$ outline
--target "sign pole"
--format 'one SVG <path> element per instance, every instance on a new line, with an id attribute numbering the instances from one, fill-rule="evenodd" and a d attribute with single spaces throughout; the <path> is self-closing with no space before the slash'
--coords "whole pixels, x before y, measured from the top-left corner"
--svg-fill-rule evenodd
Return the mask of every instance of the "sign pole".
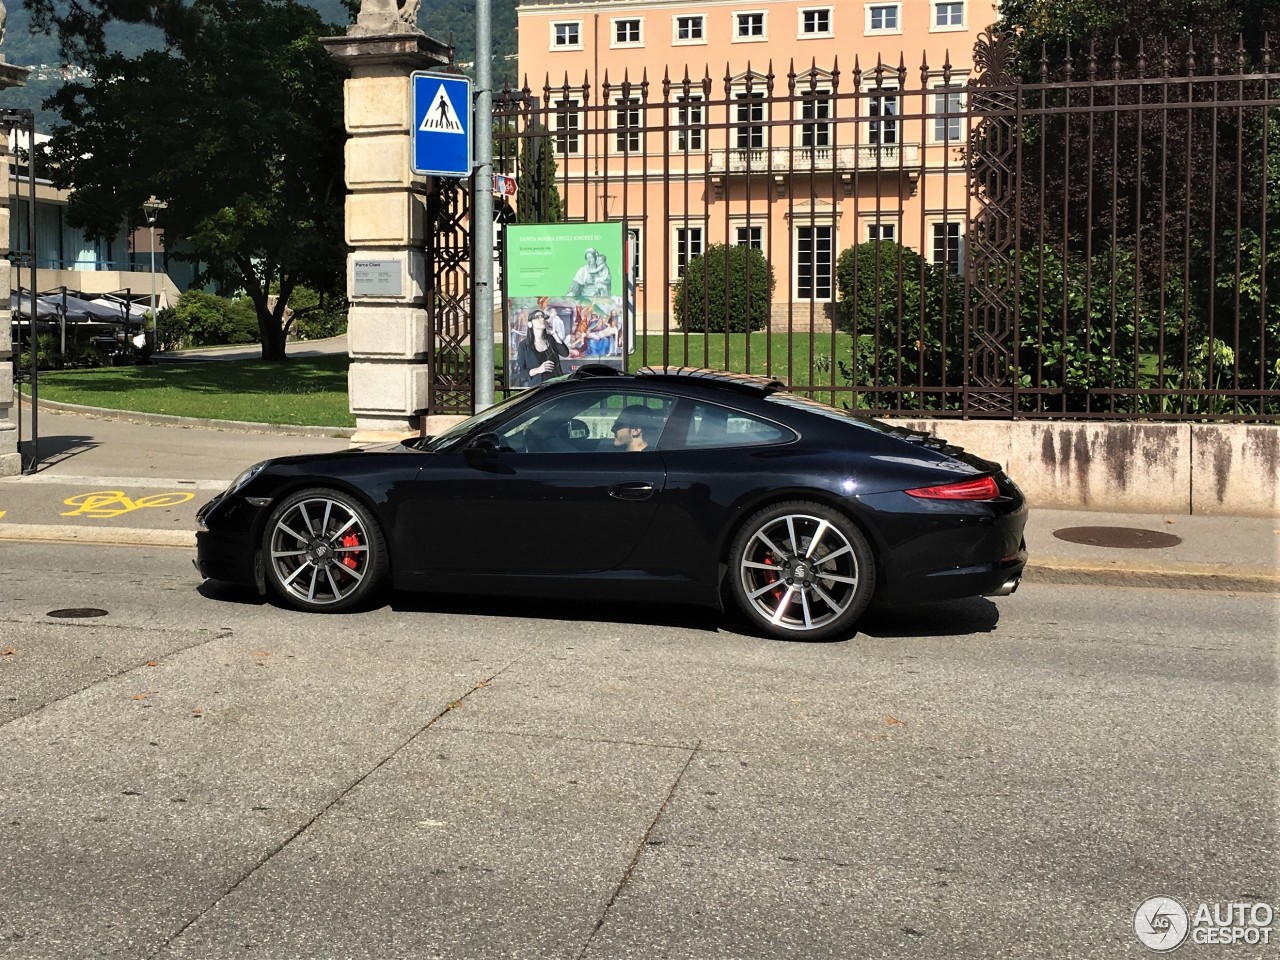
<path id="1" fill-rule="evenodd" d="M 476 0 L 476 88 L 474 129 L 475 133 L 475 169 L 471 179 L 475 276 L 473 303 L 473 366 L 475 410 L 479 412 L 494 403 L 494 329 L 492 151 L 491 0 Z"/>

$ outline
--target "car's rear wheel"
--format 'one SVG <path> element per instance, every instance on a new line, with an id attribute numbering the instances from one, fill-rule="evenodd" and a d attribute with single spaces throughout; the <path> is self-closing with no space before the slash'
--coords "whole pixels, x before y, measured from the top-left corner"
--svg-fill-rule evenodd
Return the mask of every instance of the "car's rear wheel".
<path id="1" fill-rule="evenodd" d="M 749 622 L 773 637 L 784 639 L 823 640 L 848 637 L 875 592 L 875 566 L 871 548 L 858 527 L 842 513 L 821 504 L 797 500 L 770 506 L 752 515 L 735 538 L 730 553 L 732 588 L 736 603 Z"/>
<path id="2" fill-rule="evenodd" d="M 380 528 L 363 504 L 347 493 L 331 489 L 316 488 L 299 491 L 283 500 L 272 512 L 268 520 L 263 545 L 267 581 L 278 596 L 289 605 L 311 612 L 337 612 L 351 609 L 369 600 L 382 586 L 387 566 L 385 541 Z"/>

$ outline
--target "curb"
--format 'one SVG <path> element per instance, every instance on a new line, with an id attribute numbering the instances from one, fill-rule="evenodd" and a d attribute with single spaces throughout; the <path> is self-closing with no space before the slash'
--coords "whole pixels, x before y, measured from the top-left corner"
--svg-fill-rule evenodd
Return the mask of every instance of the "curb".
<path id="1" fill-rule="evenodd" d="M 184 417 L 173 415 L 144 413 L 86 406 L 41 399 L 37 402 L 39 408 L 94 417 L 101 419 L 212 430 L 212 431 L 319 437 L 352 437 L 356 431 L 353 427 L 286 425 Z"/>
<path id="2" fill-rule="evenodd" d="M 0 541 L 71 543 L 126 546 L 153 546 L 195 548 L 195 532 L 190 530 L 170 530 L 150 528 L 92 527 L 77 525 L 42 525 L 8 524 L 0 522 Z"/>
<path id="3" fill-rule="evenodd" d="M 1280 573 L 1266 568 L 1254 567 L 1233 567 L 1188 563 L 1156 567 L 1122 566 L 1117 563 L 1092 562 L 1044 559 L 1028 563 L 1023 575 L 1025 584 L 1067 585 L 1088 584 L 1167 589 L 1280 594 Z"/>

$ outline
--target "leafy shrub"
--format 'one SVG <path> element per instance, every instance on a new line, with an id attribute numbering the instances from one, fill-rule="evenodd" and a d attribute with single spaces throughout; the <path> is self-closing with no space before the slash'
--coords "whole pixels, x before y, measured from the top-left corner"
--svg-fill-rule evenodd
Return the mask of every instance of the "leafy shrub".
<path id="1" fill-rule="evenodd" d="M 300 286 L 295 288 L 288 304 L 294 315 L 293 332 L 299 340 L 315 340 L 329 338 L 346 332 L 348 303 L 345 299 L 324 296 L 307 287 Z"/>
<path id="2" fill-rule="evenodd" d="M 887 392 L 872 395 L 872 406 L 894 405 L 912 408 L 939 409 L 954 402 L 954 398 L 936 388 L 926 396 L 896 392 L 900 387 L 940 388 L 945 382 L 948 389 L 963 382 L 963 280 L 940 264 L 929 264 L 915 251 L 889 240 L 870 241 L 844 250 L 836 261 L 836 279 L 839 298 L 836 321 L 839 328 L 854 335 L 853 357 L 837 362 L 844 380 L 855 386 L 890 388 Z"/>
<path id="3" fill-rule="evenodd" d="M 677 321 L 684 331 L 695 332 L 745 332 L 765 329 L 769 323 L 775 279 L 770 265 L 761 251 L 748 246 L 712 245 L 705 253 L 690 260 L 675 290 L 674 310 Z"/>
<path id="4" fill-rule="evenodd" d="M 260 340 L 257 318 L 252 303 L 246 298 L 230 299 L 196 290 L 190 290 L 183 294 L 174 306 L 160 312 L 160 336 L 167 349 L 215 345 L 252 343 Z"/>

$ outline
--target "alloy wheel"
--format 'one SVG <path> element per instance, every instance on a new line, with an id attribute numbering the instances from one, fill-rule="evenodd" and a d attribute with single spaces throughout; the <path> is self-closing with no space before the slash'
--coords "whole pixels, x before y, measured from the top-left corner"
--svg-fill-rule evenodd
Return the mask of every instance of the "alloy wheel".
<path id="1" fill-rule="evenodd" d="M 268 544 L 268 560 L 276 586 L 301 605 L 312 608 L 332 606 L 347 600 L 359 591 L 371 567 L 370 532 L 358 512 L 342 500 L 327 496 L 310 496 L 289 504 L 273 523 Z"/>
<path id="2" fill-rule="evenodd" d="M 856 548 L 844 530 L 827 518 L 803 513 L 788 513 L 765 520 L 754 529 L 740 553 L 739 572 L 742 595 L 753 614 L 774 629 L 801 633 L 818 631 L 843 617 L 860 599 L 860 568 Z"/>

